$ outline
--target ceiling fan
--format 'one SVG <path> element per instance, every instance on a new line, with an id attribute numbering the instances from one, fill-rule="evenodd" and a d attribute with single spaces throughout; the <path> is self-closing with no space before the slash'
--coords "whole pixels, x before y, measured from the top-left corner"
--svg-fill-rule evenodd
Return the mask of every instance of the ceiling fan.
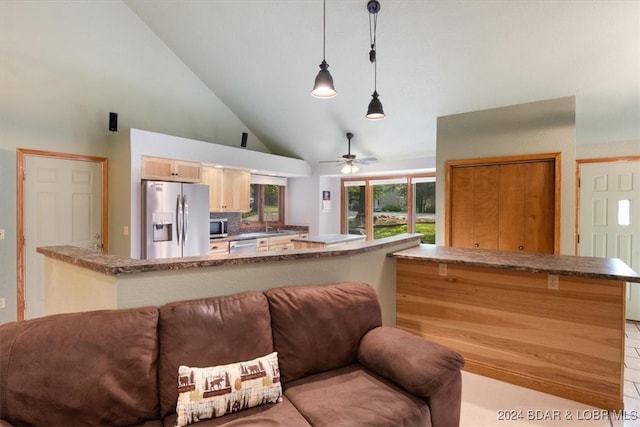
<path id="1" fill-rule="evenodd" d="M 356 173 L 359 169 L 356 164 L 369 165 L 375 163 L 378 159 L 374 157 L 369 157 L 357 159 L 355 154 L 352 154 L 350 150 L 351 140 L 354 136 L 352 132 L 347 132 L 346 136 L 348 140 L 348 153 L 341 156 L 342 158 L 337 160 L 321 161 L 319 163 L 336 163 L 337 166 L 344 165 L 340 172 L 345 174 L 349 174 Z"/>

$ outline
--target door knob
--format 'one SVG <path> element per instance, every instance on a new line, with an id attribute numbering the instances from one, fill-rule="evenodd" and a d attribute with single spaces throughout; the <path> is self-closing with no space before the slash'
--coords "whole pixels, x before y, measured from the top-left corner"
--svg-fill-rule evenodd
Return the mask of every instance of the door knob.
<path id="1" fill-rule="evenodd" d="M 476 248 L 478 248 L 480 246 L 479 243 L 475 243 L 474 246 Z"/>
<path id="2" fill-rule="evenodd" d="M 521 245 L 517 248 L 521 251 L 524 250 L 524 246 L 522 245 Z"/>

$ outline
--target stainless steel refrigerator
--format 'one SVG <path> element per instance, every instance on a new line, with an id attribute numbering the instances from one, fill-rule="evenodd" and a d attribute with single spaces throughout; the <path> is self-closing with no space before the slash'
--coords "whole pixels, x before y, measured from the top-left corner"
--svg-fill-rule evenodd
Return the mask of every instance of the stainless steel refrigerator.
<path id="1" fill-rule="evenodd" d="M 141 255 L 142 259 L 151 259 L 208 255 L 209 248 L 209 190 L 207 185 L 143 180 L 142 185 L 142 246 Z"/>

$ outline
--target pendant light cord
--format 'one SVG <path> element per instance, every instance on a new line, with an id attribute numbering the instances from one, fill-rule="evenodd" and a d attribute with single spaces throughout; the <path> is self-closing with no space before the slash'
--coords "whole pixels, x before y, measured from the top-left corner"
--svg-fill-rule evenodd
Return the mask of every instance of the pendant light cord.
<path id="1" fill-rule="evenodd" d="M 325 55 L 326 37 L 326 0 L 323 0 L 323 62 L 325 59 Z"/>
<path id="2" fill-rule="evenodd" d="M 377 13 L 370 13 L 369 17 L 370 37 L 371 50 L 369 55 L 370 61 L 374 63 L 374 91 L 377 91 L 377 44 L 376 40 L 377 28 Z M 373 30 L 372 27 L 372 14 L 373 16 Z"/>

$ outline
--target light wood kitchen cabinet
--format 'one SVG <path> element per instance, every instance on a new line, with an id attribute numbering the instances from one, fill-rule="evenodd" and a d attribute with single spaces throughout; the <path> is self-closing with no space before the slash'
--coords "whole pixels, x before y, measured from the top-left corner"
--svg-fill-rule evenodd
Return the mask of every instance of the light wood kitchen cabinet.
<path id="1" fill-rule="evenodd" d="M 267 252 L 269 249 L 269 239 L 268 237 L 264 237 L 257 240 L 257 247 L 259 252 Z"/>
<path id="2" fill-rule="evenodd" d="M 141 156 L 141 178 L 150 180 L 174 181 L 179 182 L 200 183 L 202 176 L 202 167 L 201 163 L 171 159 L 161 158 L 146 156 Z"/>
<path id="3" fill-rule="evenodd" d="M 277 236 L 269 237 L 269 251 L 285 250 L 289 250 L 294 248 L 294 244 L 291 239 L 299 235 L 285 235 L 283 236 Z"/>
<path id="4" fill-rule="evenodd" d="M 202 182 L 209 185 L 210 212 L 245 212 L 250 210 L 250 186 L 251 176 L 249 171 L 204 166 L 202 174 Z"/>
<path id="5" fill-rule="evenodd" d="M 274 236 L 258 239 L 257 244 L 259 252 L 273 251 L 286 250 L 290 250 L 296 248 L 296 247 L 292 239 L 297 238 L 301 238 L 308 237 L 308 233 L 303 233 L 301 234 L 291 234 L 279 236 Z"/>
<path id="6" fill-rule="evenodd" d="M 230 242 L 227 241 L 223 242 L 210 242 L 209 249 L 209 254 L 212 255 L 221 255 L 225 254 L 225 255 L 229 253 L 229 243 Z"/>
<path id="7" fill-rule="evenodd" d="M 534 161 L 509 162 L 492 164 L 464 164 L 450 168 L 448 232 L 450 246 L 466 248 L 477 248 L 512 251 L 546 253 L 555 253 L 555 225 L 557 220 L 555 213 L 555 161 L 542 159 Z"/>

